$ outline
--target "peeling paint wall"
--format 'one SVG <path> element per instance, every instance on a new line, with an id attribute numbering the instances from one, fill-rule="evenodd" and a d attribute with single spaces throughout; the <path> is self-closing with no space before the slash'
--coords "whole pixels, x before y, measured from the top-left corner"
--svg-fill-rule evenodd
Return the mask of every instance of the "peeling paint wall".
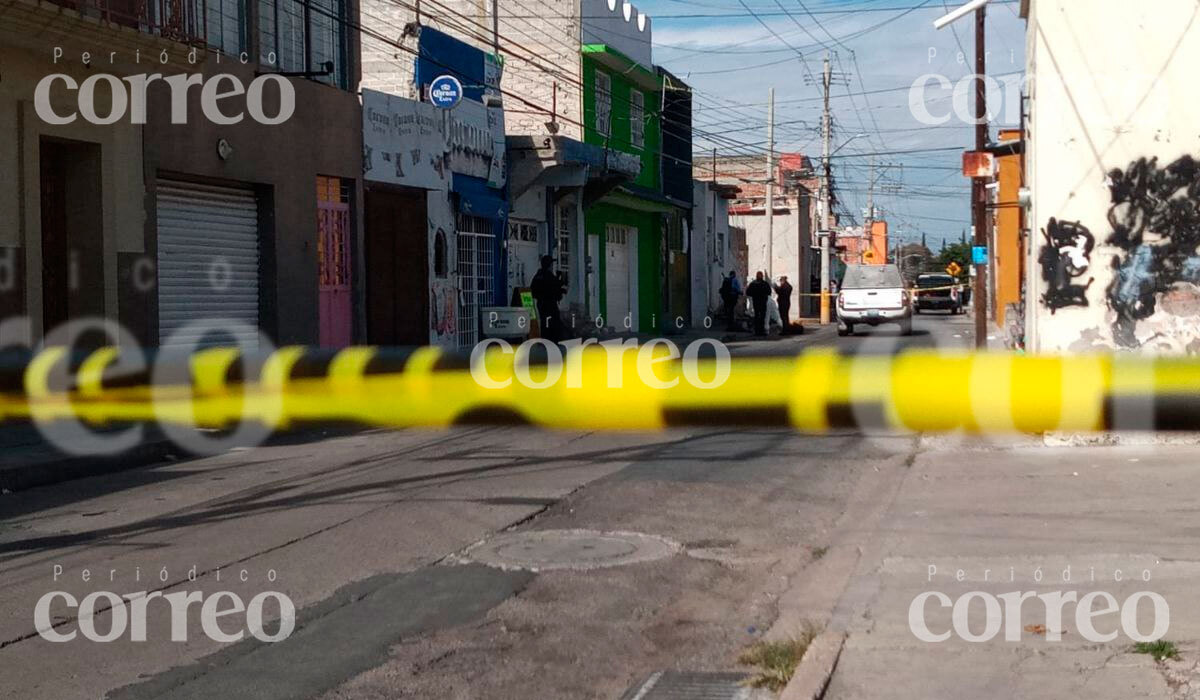
<path id="1" fill-rule="evenodd" d="M 1200 4 L 1192 0 L 1156 0 L 1151 8 L 1124 0 L 1032 0 L 1028 28 L 1030 114 L 1027 127 L 1027 182 L 1033 193 L 1027 285 L 1026 333 L 1028 349 L 1040 352 L 1077 352 L 1110 349 L 1156 354 L 1200 354 L 1200 97 L 1195 88 L 1200 56 Z"/>

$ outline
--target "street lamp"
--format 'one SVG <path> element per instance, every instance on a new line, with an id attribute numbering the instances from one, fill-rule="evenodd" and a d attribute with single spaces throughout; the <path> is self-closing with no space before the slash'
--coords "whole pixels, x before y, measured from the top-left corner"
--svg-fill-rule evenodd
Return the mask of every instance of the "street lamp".
<path id="1" fill-rule="evenodd" d="M 974 0 L 940 18 L 934 22 L 934 27 L 939 30 L 972 12 L 982 8 L 991 0 Z"/>
<path id="2" fill-rule="evenodd" d="M 830 154 L 831 157 L 841 150 L 850 143 L 857 139 L 866 137 L 869 135 L 865 133 L 856 134 L 848 139 Z"/>
<path id="3" fill-rule="evenodd" d="M 989 135 L 987 108 L 986 67 L 987 60 L 986 41 L 986 6 L 990 0 L 972 0 L 934 22 L 935 28 L 941 29 L 973 12 L 975 16 L 976 86 L 975 102 L 976 134 L 975 153 L 985 152 Z M 982 264 L 976 264 L 974 289 L 975 305 L 975 342 L 977 349 L 985 349 L 987 345 L 987 310 L 988 268 Z M 974 244 L 975 248 L 986 248 L 989 244 L 986 195 L 982 178 L 975 176 L 972 180 L 972 218 L 975 231 Z"/>

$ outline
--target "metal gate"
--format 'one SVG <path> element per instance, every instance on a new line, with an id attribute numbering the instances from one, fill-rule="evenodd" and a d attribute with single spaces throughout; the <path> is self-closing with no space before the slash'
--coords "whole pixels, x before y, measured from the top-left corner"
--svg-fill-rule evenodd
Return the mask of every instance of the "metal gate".
<path id="1" fill-rule="evenodd" d="M 319 342 L 322 347 L 341 348 L 352 344 L 350 227 L 349 186 L 338 178 L 318 177 L 318 252 L 319 294 Z"/>
<path id="2" fill-rule="evenodd" d="M 159 342 L 164 346 L 210 346 L 237 342 L 247 348 L 256 348 L 259 319 L 259 238 L 256 197 L 251 189 L 159 180 L 156 187 Z M 205 320 L 223 332 L 206 334 L 192 333 L 176 335 L 188 322 Z M 243 329 L 234 330 L 232 322 L 237 322 Z"/>
<path id="3" fill-rule="evenodd" d="M 481 319 L 481 308 L 493 304 L 493 280 L 495 236 L 492 232 L 492 220 L 484 218 L 460 214 L 457 219 L 457 239 L 459 290 L 458 345 L 460 349 L 471 349 L 480 341 Z"/>

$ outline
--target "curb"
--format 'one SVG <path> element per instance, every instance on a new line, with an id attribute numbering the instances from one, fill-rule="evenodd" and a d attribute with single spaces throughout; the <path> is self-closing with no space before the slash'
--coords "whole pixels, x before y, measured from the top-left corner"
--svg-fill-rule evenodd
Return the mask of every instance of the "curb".
<path id="1" fill-rule="evenodd" d="M 52 486 L 80 479 L 111 474 L 159 465 L 166 466 L 189 460 L 203 458 L 180 447 L 156 430 L 149 429 L 142 442 L 126 451 L 117 454 L 104 456 L 75 456 L 48 449 L 32 456 L 22 454 L 17 450 L 3 456 L 12 460 L 25 458 L 23 462 L 0 463 L 0 493 L 14 493 L 34 488 Z M 268 446 L 301 442 L 313 442 L 346 434 L 356 434 L 370 429 L 358 427 L 320 426 L 316 427 L 297 427 L 270 435 L 261 445 Z"/>
<path id="2" fill-rule="evenodd" d="M 780 696 L 780 700 L 819 700 L 824 694 L 830 679 L 836 667 L 846 639 L 846 633 L 827 630 L 817 636 L 802 658 L 793 676 Z"/>
<path id="3" fill-rule="evenodd" d="M 73 480 L 130 470 L 164 461 L 175 455 L 183 457 L 187 454 L 156 430 L 147 429 L 141 441 L 136 445 L 120 453 L 107 455 L 74 455 L 63 452 L 44 442 L 27 443 L 6 453 L 0 463 L 0 492 L 16 492 L 39 487 L 54 485 Z"/>

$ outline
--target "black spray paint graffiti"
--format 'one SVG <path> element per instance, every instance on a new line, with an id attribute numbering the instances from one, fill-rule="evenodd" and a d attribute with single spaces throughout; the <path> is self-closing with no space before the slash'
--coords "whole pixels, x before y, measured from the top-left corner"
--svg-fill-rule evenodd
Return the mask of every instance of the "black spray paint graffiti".
<path id="1" fill-rule="evenodd" d="M 1114 339 L 1121 347 L 1139 347 L 1136 335 L 1137 323 L 1155 314 L 1158 294 L 1170 291 L 1180 283 L 1200 284 L 1200 165 L 1190 156 L 1185 156 L 1163 168 L 1159 168 L 1157 159 L 1139 159 L 1123 171 L 1113 170 L 1109 175 L 1112 204 L 1107 217 L 1113 231 L 1106 242 L 1122 251 L 1111 260 L 1114 277 L 1107 291 L 1108 305 L 1117 314 L 1113 326 Z"/>
<path id="2" fill-rule="evenodd" d="M 1095 245 L 1095 237 L 1087 228 L 1078 222 L 1061 222 L 1052 217 L 1042 232 L 1045 242 L 1039 256 L 1043 279 L 1047 285 L 1047 290 L 1041 300 L 1053 313 L 1059 309 L 1070 306 L 1088 306 L 1086 295 L 1087 289 L 1095 279 L 1089 278 L 1084 284 L 1077 283 L 1090 269 L 1090 257 Z"/>

